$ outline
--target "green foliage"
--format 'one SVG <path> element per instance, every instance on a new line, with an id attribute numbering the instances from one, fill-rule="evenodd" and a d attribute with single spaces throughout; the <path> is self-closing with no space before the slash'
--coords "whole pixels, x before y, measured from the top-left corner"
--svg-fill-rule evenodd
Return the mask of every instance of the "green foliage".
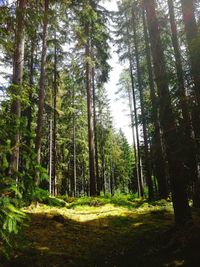
<path id="1" fill-rule="evenodd" d="M 20 233 L 21 233 L 21 229 L 25 222 L 26 216 L 19 208 L 20 203 L 21 195 L 16 186 L 13 185 L 9 187 L 2 190 L 0 190 L 0 240 L 2 240 L 2 246 L 0 246 L 0 252 L 3 251 L 1 252 L 5 253 L 8 257 L 11 252 L 13 248 L 14 247 L 19 245 L 17 242 L 17 238 Z"/>
<path id="2" fill-rule="evenodd" d="M 50 196 L 48 191 L 44 190 L 40 188 L 37 188 L 33 191 L 32 196 L 32 200 L 33 202 L 37 202 L 49 205 L 50 206 L 64 207 L 66 204 L 67 203 L 63 200 L 53 197 Z"/>
<path id="3" fill-rule="evenodd" d="M 137 206 L 139 204 L 140 206 L 140 202 L 138 202 L 134 195 L 125 195 L 118 192 L 118 193 L 112 196 L 109 194 L 103 195 L 99 197 L 86 197 L 76 198 L 60 197 L 59 195 L 59 198 L 64 199 L 67 203 L 71 204 L 67 207 L 69 208 L 73 208 L 77 206 L 90 206 L 95 207 L 102 206 L 108 204 L 113 204 L 117 206 L 120 206 L 129 208 L 133 208 Z"/>

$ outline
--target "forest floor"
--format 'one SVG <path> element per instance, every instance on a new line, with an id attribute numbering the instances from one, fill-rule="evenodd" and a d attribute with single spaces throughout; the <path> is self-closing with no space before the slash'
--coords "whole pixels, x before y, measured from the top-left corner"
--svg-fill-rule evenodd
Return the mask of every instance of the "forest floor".
<path id="1" fill-rule="evenodd" d="M 200 255 L 199 251 L 200 237 L 200 212 L 194 211 L 195 223 L 189 227 L 177 230 L 174 226 L 174 221 L 171 203 L 165 201 L 155 202 L 150 204 L 144 201 L 114 198 L 108 201 L 102 198 L 83 198 L 78 200 L 73 199 L 69 202 L 62 201 L 62 207 L 58 207 L 42 204 L 37 206 L 33 205 L 24 209 L 30 219 L 28 225 L 24 228 L 23 245 L 14 252 L 14 257 L 9 261 L 0 262 L 0 267 L 90 267 L 107 267 L 163 267 L 182 266 L 195 267 L 200 266 Z"/>

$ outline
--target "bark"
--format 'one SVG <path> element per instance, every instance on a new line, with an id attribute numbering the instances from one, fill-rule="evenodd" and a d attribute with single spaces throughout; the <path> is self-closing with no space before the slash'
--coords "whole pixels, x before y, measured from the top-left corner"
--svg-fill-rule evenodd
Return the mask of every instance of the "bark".
<path id="1" fill-rule="evenodd" d="M 47 54 L 47 38 L 48 32 L 47 34 L 48 22 L 48 21 L 49 0 L 45 0 L 44 15 L 43 27 L 42 46 L 41 66 L 40 74 L 39 89 L 39 100 L 38 105 L 37 124 L 36 130 L 35 149 L 37 157 L 37 163 L 40 164 L 40 156 L 42 132 L 43 120 L 43 115 L 45 96 L 45 80 L 46 76 L 45 71 L 46 58 Z M 39 178 L 37 173 L 36 184 L 40 183 L 39 182 Z"/>
<path id="2" fill-rule="evenodd" d="M 16 13 L 16 19 L 15 42 L 14 50 L 13 67 L 13 84 L 16 85 L 16 92 L 13 92 L 13 96 L 14 98 L 11 104 L 11 113 L 14 117 L 17 122 L 15 135 L 12 140 L 11 144 L 13 149 L 12 148 L 12 153 L 10 167 L 11 173 L 15 173 L 18 171 L 19 165 L 19 157 L 20 135 L 18 127 L 19 122 L 21 114 L 21 105 L 19 97 L 21 88 L 23 80 L 24 55 L 25 30 L 25 26 L 24 19 L 26 4 L 26 0 L 19 0 L 17 4 Z"/>
<path id="3" fill-rule="evenodd" d="M 198 29 L 195 17 L 195 13 L 194 2 L 193 0 L 187 1 L 189 0 L 181 0 L 182 11 L 183 15 L 183 19 L 185 27 L 186 36 L 188 47 L 191 65 L 191 71 L 194 82 L 195 105 L 193 105 L 192 116 L 192 120 L 196 139 L 197 149 L 198 154 L 200 154 L 200 129 L 199 127 L 200 121 L 200 71 L 199 64 L 200 60 L 199 43 L 199 39 L 200 35 Z M 197 172 L 196 174 L 194 166 L 191 172 L 193 176 L 194 185 L 194 189 L 193 204 L 196 207 L 200 207 L 200 183 Z M 194 151 L 194 146 L 192 142 L 191 149 L 187 151 L 190 156 L 189 167 L 196 162 L 195 157 L 190 153 Z"/>
<path id="4" fill-rule="evenodd" d="M 30 92 L 29 95 L 29 101 L 30 103 L 28 107 L 26 112 L 27 120 L 27 126 L 28 134 L 27 141 L 27 145 L 31 150 L 31 139 L 32 139 L 30 135 L 31 135 L 33 116 L 33 99 L 32 92 Z M 30 58 L 29 75 L 29 84 L 31 88 L 32 89 L 34 85 L 34 62 L 35 44 L 35 40 L 31 40 L 31 45 Z"/>
<path id="5" fill-rule="evenodd" d="M 94 130 L 95 146 L 95 165 L 96 173 L 97 189 L 97 195 L 100 195 L 100 190 L 101 192 L 100 185 L 99 168 L 98 159 L 98 145 L 97 134 L 97 130 L 96 123 L 97 125 L 96 112 L 96 100 L 95 83 L 95 75 L 94 68 L 92 68 L 92 78 L 93 94 L 93 114 Z"/>
<path id="6" fill-rule="evenodd" d="M 74 195 L 76 198 L 77 194 L 77 179 L 76 162 L 76 133 L 75 116 L 75 88 L 73 88 L 73 106 L 74 110 L 73 115 L 73 175 L 74 191 Z"/>
<path id="7" fill-rule="evenodd" d="M 141 111 L 142 119 L 142 124 L 144 143 L 144 151 L 145 169 L 146 179 L 148 187 L 148 196 L 150 200 L 154 198 L 153 186 L 151 174 L 150 163 L 149 155 L 148 140 L 147 127 L 145 110 L 144 103 L 143 89 L 141 72 L 140 63 L 139 52 L 138 43 L 138 39 L 136 30 L 135 25 L 135 19 L 134 10 L 132 13 L 132 17 L 133 25 L 132 23 L 133 29 L 133 38 L 135 50 L 135 55 L 137 72 L 138 86 L 140 98 Z"/>
<path id="8" fill-rule="evenodd" d="M 141 153 L 140 144 L 139 135 L 138 118 L 137 109 L 136 100 L 134 84 L 132 68 L 131 66 L 130 72 L 132 85 L 133 100 L 134 114 L 135 119 L 136 135 L 137 153 L 137 165 L 139 177 L 138 176 L 139 180 L 138 182 L 139 186 L 138 192 L 140 197 L 144 197 L 143 179 L 142 171 L 141 158 Z"/>
<path id="9" fill-rule="evenodd" d="M 89 39 L 90 34 L 89 25 L 86 25 L 86 35 L 88 39 L 85 47 L 86 65 L 86 81 L 87 101 L 87 105 L 88 125 L 88 136 L 89 156 L 89 165 L 90 185 L 90 195 L 92 196 L 96 195 L 96 186 L 95 167 L 95 153 L 94 132 L 93 111 L 93 100 L 91 76 L 91 68 L 90 64 L 89 59 L 91 55 L 91 51 L 90 38 Z"/>
<path id="10" fill-rule="evenodd" d="M 54 73 L 53 92 L 53 133 L 52 152 L 52 162 L 53 164 L 52 169 L 52 173 L 53 191 L 53 195 L 56 195 L 56 165 L 57 161 L 56 152 L 56 144 L 57 126 L 57 115 L 56 111 L 57 107 L 57 49 L 56 42 L 57 42 L 56 38 L 56 34 L 55 35 L 54 55 Z"/>
<path id="11" fill-rule="evenodd" d="M 102 174 L 101 181 L 101 188 L 103 189 L 104 195 L 106 194 L 106 190 L 105 179 L 105 158 L 104 147 L 102 147 L 101 156 L 102 170 L 101 169 Z"/>
<path id="12" fill-rule="evenodd" d="M 160 126 L 158 112 L 158 104 L 156 98 L 156 91 L 154 83 L 151 55 L 151 51 L 150 50 L 148 33 L 146 24 L 145 13 L 143 9 L 143 24 L 145 43 L 145 50 L 148 74 L 150 92 L 150 96 L 152 105 L 152 113 L 154 129 L 154 134 L 153 138 L 152 151 L 154 162 L 155 168 L 155 172 L 158 183 L 158 190 L 159 198 L 163 198 L 163 199 L 167 198 L 168 192 L 167 187 L 167 183 L 165 165 L 165 160 L 163 154 L 164 153 L 163 148 L 161 136 Z"/>
<path id="13" fill-rule="evenodd" d="M 166 68 L 160 33 L 159 26 L 156 15 L 155 6 L 155 0 L 144 0 L 145 7 L 146 9 L 148 26 L 154 67 L 155 78 L 158 89 L 159 98 L 160 118 L 161 125 L 165 142 L 166 148 L 166 152 L 169 168 L 170 179 L 172 190 L 172 196 L 173 204 L 175 215 L 175 220 L 177 225 L 183 225 L 191 219 L 191 213 L 188 201 L 187 192 L 186 182 L 184 179 L 183 170 L 183 166 L 181 160 L 181 151 L 179 141 L 179 137 L 177 133 L 174 115 L 173 113 L 169 90 L 167 73 L 166 72 Z"/>
<path id="14" fill-rule="evenodd" d="M 143 179 L 142 172 L 141 159 L 141 155 L 139 138 L 138 119 L 137 109 L 135 91 L 134 81 L 133 72 L 133 66 L 131 50 L 130 46 L 130 42 L 128 40 L 128 47 L 129 65 L 129 69 L 130 73 L 132 90 L 133 102 L 134 115 L 135 119 L 136 135 L 137 154 L 137 160 L 138 178 L 138 185 L 139 185 L 138 189 L 138 193 L 139 197 L 143 197 L 144 196 Z M 127 27 L 127 34 L 128 38 L 130 36 L 128 26 Z M 127 23 L 127 19 L 126 17 L 126 21 Z"/>
<path id="15" fill-rule="evenodd" d="M 52 143 L 53 123 L 52 118 L 50 118 L 49 129 L 49 192 L 51 196 L 52 193 Z"/>
<path id="16" fill-rule="evenodd" d="M 185 27 L 186 37 L 191 61 L 192 75 L 194 80 L 195 88 L 194 87 L 195 92 L 196 102 L 198 106 L 199 109 L 200 107 L 200 89 L 199 91 L 200 85 L 200 69 L 199 67 L 200 57 L 198 41 L 199 36 L 198 29 L 195 17 L 195 15 L 194 0 L 189 0 L 191 1 L 185 0 L 181 0 L 183 19 Z"/>
<path id="17" fill-rule="evenodd" d="M 135 141 L 134 125 L 133 110 L 133 105 L 132 100 L 133 98 L 131 92 L 131 88 L 128 88 L 129 107 L 130 111 L 131 119 L 132 138 L 133 138 L 133 148 L 135 161 L 136 169 L 136 173 L 135 172 L 133 168 L 133 177 L 135 177 L 135 173 L 136 175 L 137 185 L 138 186 L 138 190 L 140 190 L 139 177 L 138 168 L 137 169 L 138 162 L 136 146 Z M 139 197 L 141 195 L 140 191 L 138 193 Z"/>
<path id="18" fill-rule="evenodd" d="M 113 163 L 111 158 L 110 165 L 110 192 L 113 197 L 114 194 L 114 168 Z"/>

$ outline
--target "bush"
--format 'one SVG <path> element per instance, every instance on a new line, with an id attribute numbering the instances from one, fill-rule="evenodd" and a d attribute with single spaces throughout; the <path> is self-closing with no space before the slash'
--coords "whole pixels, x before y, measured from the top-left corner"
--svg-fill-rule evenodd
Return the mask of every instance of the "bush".
<path id="1" fill-rule="evenodd" d="M 0 249 L 5 254 L 6 254 L 8 257 L 10 253 L 12 248 L 17 245 L 16 244 L 16 238 L 18 235 L 21 228 L 24 224 L 24 221 L 26 217 L 25 213 L 22 212 L 19 208 L 17 194 L 15 194 L 15 197 L 11 197 L 12 193 L 12 187 L 8 190 L 8 189 L 0 192 L 0 238 L 2 241 L 2 245 Z M 17 191 L 16 188 L 15 191 Z"/>
<path id="2" fill-rule="evenodd" d="M 64 200 L 53 197 L 50 196 L 48 191 L 46 190 L 44 190 L 40 188 L 36 188 L 33 193 L 32 196 L 32 200 L 33 202 L 37 202 L 49 205 L 51 206 L 64 207 L 66 206 L 66 202 Z"/>

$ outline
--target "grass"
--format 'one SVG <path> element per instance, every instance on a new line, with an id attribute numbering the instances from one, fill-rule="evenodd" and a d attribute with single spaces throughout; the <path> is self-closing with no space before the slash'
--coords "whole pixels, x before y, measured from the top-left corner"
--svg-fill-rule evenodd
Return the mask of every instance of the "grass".
<path id="1" fill-rule="evenodd" d="M 196 224 L 189 229 L 182 229 L 178 232 L 172 229 L 174 222 L 171 203 L 163 200 L 158 202 L 149 203 L 135 199 L 130 196 L 116 196 L 114 197 L 108 197 L 71 199 L 67 198 L 61 200 L 66 202 L 64 206 L 39 204 L 39 206 L 32 205 L 24 210 L 30 217 L 31 221 L 29 227 L 24 229 L 24 240 L 26 240 L 26 246 L 15 251 L 13 259 L 9 262 L 4 261 L 2 267 L 17 266 L 43 267 L 50 266 L 54 267 L 58 266 L 65 267 L 101 267 L 111 266 L 126 267 L 132 266 L 139 267 L 171 267 L 181 266 L 196 267 L 195 263 L 198 259 L 198 246 L 200 239 L 199 215 L 197 210 L 195 214 Z"/>

